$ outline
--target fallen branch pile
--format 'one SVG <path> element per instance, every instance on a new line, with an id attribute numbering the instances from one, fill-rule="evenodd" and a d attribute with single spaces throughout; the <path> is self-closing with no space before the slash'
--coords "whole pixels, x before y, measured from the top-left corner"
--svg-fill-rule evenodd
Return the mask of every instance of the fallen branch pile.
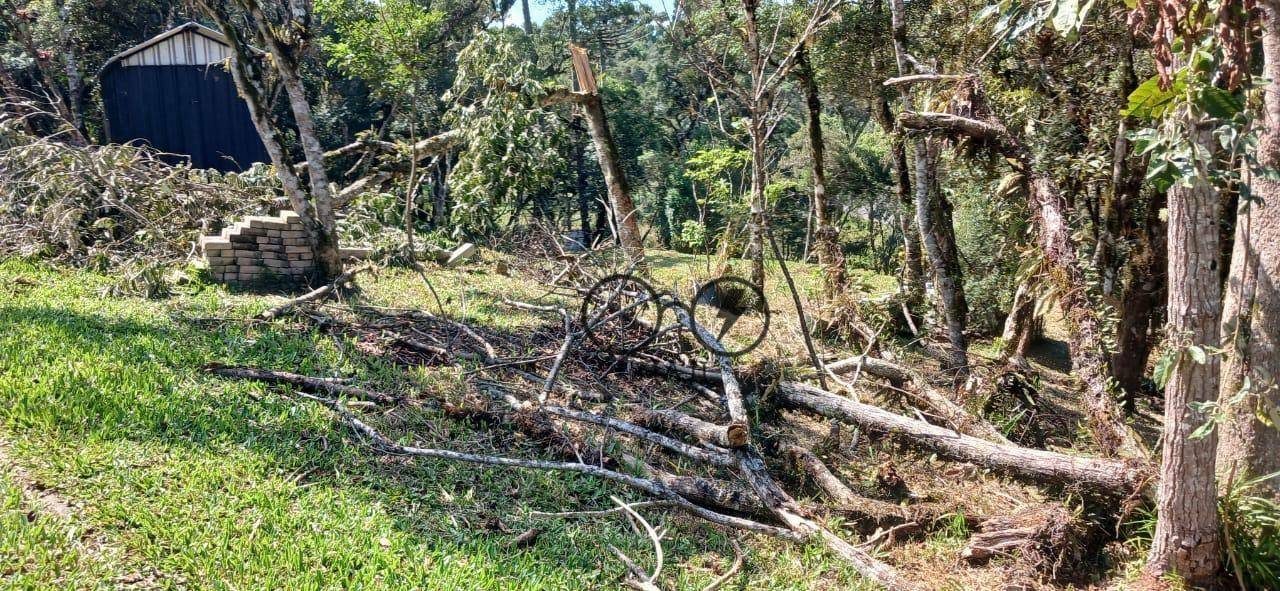
<path id="1" fill-rule="evenodd" d="M 597 515 L 625 514 L 640 523 L 639 506 L 674 508 L 721 527 L 825 546 L 832 554 L 887 589 L 924 589 L 873 552 L 936 528 L 953 509 L 943 502 L 916 502 L 907 505 L 862 493 L 823 461 L 812 444 L 786 440 L 786 431 L 769 422 L 783 410 L 881 437 L 941 458 L 972 464 L 1040 486 L 1050 495 L 1065 491 L 1099 499 L 1141 498 L 1151 482 L 1143 466 L 1114 459 L 1082 457 L 1012 444 L 995 429 L 903 366 L 868 356 L 827 365 L 833 375 L 856 370 L 878 379 L 924 413 L 914 418 L 797 380 L 740 380 L 732 358 L 712 355 L 709 368 L 690 366 L 695 332 L 703 342 L 717 343 L 681 306 L 666 303 L 677 323 L 660 329 L 661 338 L 645 350 L 623 358 L 590 348 L 575 317 L 559 306 L 508 302 L 511 308 L 546 316 L 548 323 L 528 334 L 508 335 L 418 310 L 385 310 L 295 301 L 272 316 L 305 309 L 305 318 L 323 318 L 320 327 L 354 339 L 362 349 L 404 364 L 456 364 L 465 367 L 469 387 L 463 392 L 434 393 L 434 402 L 449 414 L 511 427 L 558 459 L 529 459 L 464 453 L 447 449 L 398 444 L 364 421 L 345 401 L 349 398 L 394 405 L 397 397 L 347 383 L 273 371 L 210 365 L 207 370 L 223 377 L 287 385 L 336 413 L 377 453 L 452 460 L 500 467 L 575 472 L 620 484 L 657 499 L 656 504 L 625 504 Z M 1054 576 L 1086 528 L 1075 514 L 1055 508 L 1011 516 L 963 516 L 980 529 L 963 557 L 974 562 L 1005 553 L 1038 557 L 1027 562 L 1043 576 Z M 630 573 L 626 583 L 635 588 L 657 589 L 660 564 L 651 575 L 620 554 Z M 780 483 L 809 480 L 829 502 L 801 501 Z M 857 545 L 828 525 L 825 516 L 839 516 L 868 539 Z M 875 389 L 853 383 L 845 385 L 872 395 Z M 567 293 L 582 293 L 581 285 L 562 285 Z M 671 380 L 643 379 L 642 374 L 663 374 Z M 660 554 L 661 536 L 651 536 Z"/>

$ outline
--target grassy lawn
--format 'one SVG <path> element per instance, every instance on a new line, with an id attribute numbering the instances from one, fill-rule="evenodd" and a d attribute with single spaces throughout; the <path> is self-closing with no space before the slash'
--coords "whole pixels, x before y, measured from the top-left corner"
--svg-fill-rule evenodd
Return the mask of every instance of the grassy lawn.
<path id="1" fill-rule="evenodd" d="M 361 355 L 348 343 L 284 320 L 263 324 L 243 321 L 280 298 L 237 293 L 199 284 L 165 300 L 104 297 L 109 277 L 6 260 L 0 263 L 0 451 L 0 588 L 385 589 L 554 589 L 615 588 L 623 571 L 604 547 L 613 543 L 646 566 L 652 562 L 648 543 L 615 518 L 565 521 L 531 519 L 528 511 L 608 508 L 611 494 L 634 499 L 634 493 L 574 475 L 480 468 L 441 461 L 372 457 L 327 412 L 252 383 L 221 381 L 198 370 L 209 361 L 289 370 L 307 374 L 355 376 L 385 391 L 449 393 L 462 379 L 457 367 L 402 370 Z M 543 287 L 528 280 L 472 270 L 439 271 L 432 279 L 450 313 L 507 330 L 546 322 L 499 305 L 500 297 L 534 297 Z M 856 576 L 817 550 L 751 538 L 741 584 L 747 588 L 800 589 L 857 586 Z M 386 430 L 418 441 L 462 450 L 528 456 L 538 453 L 509 434 L 447 418 L 425 405 L 410 404 L 369 417 Z M 699 589 L 725 569 L 734 556 L 727 536 L 678 515 L 655 512 L 647 516 L 670 527 L 663 582 L 665 588 Z M 389 271 L 362 281 L 369 304 L 435 308 L 416 274 Z M 18 484 L 16 469 L 74 508 L 68 515 L 47 515 Z M 519 533 L 535 525 L 545 532 L 527 549 L 510 545 Z M 666 255 L 663 272 L 680 273 L 671 267 L 698 264 L 692 257 Z M 797 272 L 810 287 L 817 275 L 805 267 Z"/>

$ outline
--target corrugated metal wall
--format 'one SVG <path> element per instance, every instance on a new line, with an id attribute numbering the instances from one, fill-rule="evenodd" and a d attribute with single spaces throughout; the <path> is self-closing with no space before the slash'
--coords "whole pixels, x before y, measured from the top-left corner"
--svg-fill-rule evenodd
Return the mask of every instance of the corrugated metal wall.
<path id="1" fill-rule="evenodd" d="M 256 162 L 268 162 L 268 157 L 249 115 L 247 106 L 238 93 L 231 76 L 220 63 L 230 55 L 230 48 L 219 41 L 187 29 L 167 37 L 163 36 L 105 68 L 100 76 L 103 101 L 106 108 L 108 137 L 113 143 L 144 142 L 164 152 L 182 156 L 169 158 L 176 161 L 189 157 L 192 166 L 227 171 L 241 170 Z"/>

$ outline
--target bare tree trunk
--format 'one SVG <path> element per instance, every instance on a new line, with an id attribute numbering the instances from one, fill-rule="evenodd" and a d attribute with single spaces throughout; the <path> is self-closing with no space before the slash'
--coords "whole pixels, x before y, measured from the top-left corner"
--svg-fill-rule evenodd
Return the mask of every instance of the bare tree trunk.
<path id="1" fill-rule="evenodd" d="M 761 52 L 757 16 L 759 0 L 742 0 L 744 16 L 744 46 L 750 70 L 751 84 L 747 107 L 750 115 L 749 132 L 751 142 L 750 229 L 746 255 L 751 265 L 750 281 L 763 288 L 765 279 L 764 270 L 765 211 L 767 204 L 765 199 L 766 167 L 767 116 L 769 108 L 764 69 L 765 59 Z"/>
<path id="2" fill-rule="evenodd" d="M 1008 364 L 1020 367 L 1027 367 L 1028 363 L 1025 357 L 1029 345 L 1034 335 L 1035 329 L 1035 299 L 1031 293 L 1030 285 L 1025 282 L 1018 286 L 1002 331 L 1002 338 L 1004 349 L 1001 355 Z"/>
<path id="3" fill-rule="evenodd" d="M 644 248 L 638 224 L 638 215 L 631 197 L 629 185 L 621 161 L 621 156 L 609 130 L 606 117 L 599 94 L 584 94 L 581 103 L 586 114 L 589 131 L 595 145 L 597 157 L 607 186 L 611 208 L 613 213 L 618 237 L 631 264 L 643 273 L 647 271 Z"/>
<path id="4" fill-rule="evenodd" d="M 745 256 L 750 262 L 750 281 L 763 288 L 765 279 L 764 270 L 764 251 L 765 211 L 766 157 L 762 114 L 756 114 L 753 109 L 751 117 L 751 153 L 750 216 L 748 241 Z"/>
<path id="5" fill-rule="evenodd" d="M 311 109 L 299 71 L 297 46 L 287 45 L 277 37 L 270 22 L 255 0 L 239 0 L 257 26 L 257 37 L 272 56 L 274 66 L 286 91 L 304 155 L 310 188 L 311 203 L 315 215 L 309 230 L 317 264 L 327 280 L 342 274 L 343 267 L 337 238 L 332 196 L 325 166 L 324 151 L 319 139 L 312 116 Z"/>
<path id="6" fill-rule="evenodd" d="M 239 4 L 253 23 L 251 31 L 256 43 L 271 50 L 273 68 L 279 74 L 288 94 L 305 155 L 305 166 L 310 182 L 309 191 L 305 188 L 288 157 L 273 118 L 260 69 L 246 42 L 224 12 L 225 6 L 202 0 L 200 4 L 204 11 L 216 21 L 233 51 L 232 73 L 238 89 L 245 98 L 251 118 L 270 157 L 291 206 L 298 215 L 307 231 L 323 280 L 329 280 L 341 276 L 343 269 L 337 238 L 332 196 L 324 166 L 324 152 L 319 143 L 292 47 L 286 47 L 275 37 L 270 23 L 258 4 L 252 0 L 243 0 Z"/>
<path id="7" fill-rule="evenodd" d="M 1223 371 L 1220 397 L 1230 417 L 1222 427 L 1218 463 L 1220 473 L 1256 477 L 1280 471 L 1280 428 L 1260 422 L 1258 414 L 1266 414 L 1274 424 L 1280 420 L 1280 294 L 1280 182 L 1259 175 L 1252 181 L 1252 192 L 1259 199 L 1242 206 L 1237 224 L 1223 319 L 1223 336 L 1228 353 Z M 1258 152 L 1259 165 L 1273 169 L 1280 165 L 1280 0 L 1261 1 L 1263 31 L 1264 77 L 1270 81 L 1265 89 L 1262 132 Z M 1280 478 L 1272 478 L 1261 485 L 1273 498 L 1280 499 Z M 1244 386 L 1247 380 L 1249 393 L 1235 401 Z"/>
<path id="8" fill-rule="evenodd" d="M 815 221 L 815 244 L 818 260 L 824 279 L 824 298 L 830 301 L 844 284 L 844 266 L 838 243 L 839 233 L 831 223 L 826 191 L 826 178 L 824 164 L 824 143 L 821 119 L 822 108 L 815 73 L 809 60 L 807 48 L 802 48 L 797 57 L 796 73 L 804 88 L 807 110 L 807 128 L 813 180 L 813 198 L 811 211 Z"/>
<path id="9" fill-rule="evenodd" d="M 531 35 L 533 32 L 531 17 L 529 0 L 521 0 L 521 5 L 523 17 L 524 18 L 523 29 L 526 34 Z"/>
<path id="10" fill-rule="evenodd" d="M 1036 482 L 1080 487 L 1103 494 L 1121 496 L 1138 493 L 1146 483 L 1148 474 L 1141 468 L 1130 465 L 1122 460 L 1081 457 L 1007 444 L 1001 444 L 962 434 L 947 428 L 908 418 L 875 406 L 864 404 L 801 383 L 780 383 L 777 390 L 778 399 L 788 406 L 858 426 L 872 432 L 885 434 L 906 445 L 935 453 L 947 458 L 969 462 Z"/>
<path id="11" fill-rule="evenodd" d="M 67 78 L 67 94 L 72 124 L 83 137 L 88 137 L 85 129 L 83 103 L 83 79 L 80 72 L 79 61 L 75 46 L 75 41 L 72 35 L 73 26 L 70 20 L 70 10 L 65 2 L 60 1 L 58 5 L 60 21 L 59 26 L 60 41 L 62 48 L 64 70 Z"/>
<path id="12" fill-rule="evenodd" d="M 915 223 L 915 208 L 905 144 L 900 135 L 895 128 L 894 119 L 890 111 L 888 102 L 879 92 L 872 83 L 876 99 L 873 114 L 884 132 L 891 137 L 890 151 L 893 180 L 900 211 L 900 229 L 903 235 L 904 251 L 901 276 L 902 288 L 912 306 L 922 300 L 924 292 L 923 281 L 924 274 L 920 241 L 920 236 Z"/>
<path id="13" fill-rule="evenodd" d="M 915 165 L 916 169 L 915 200 L 916 219 L 922 240 L 932 268 L 940 305 L 946 325 L 949 344 L 948 368 L 967 373 L 967 340 L 964 333 L 967 311 L 951 219 L 949 206 L 938 192 L 936 173 L 938 146 L 931 139 L 921 138 L 914 142 Z M 904 0 L 890 0 L 893 42 L 900 75 L 906 76 L 914 73 L 908 57 Z M 903 111 L 914 111 L 910 88 L 904 85 L 901 91 Z"/>
<path id="14" fill-rule="evenodd" d="M 587 174 L 585 166 L 585 149 L 581 143 L 575 143 L 573 156 L 575 171 L 575 185 L 578 213 L 585 247 L 592 243 L 591 226 L 591 205 L 588 193 Z M 581 134 L 581 126 L 574 125 L 577 134 Z"/>
<path id="15" fill-rule="evenodd" d="M 916 203 L 917 223 L 931 267 L 950 346 L 948 368 L 967 374 L 967 338 L 965 334 L 967 319 L 967 305 L 960 268 L 958 248 L 955 241 L 950 204 L 941 193 L 937 176 L 939 170 L 940 144 L 937 140 L 924 138 L 917 142 Z M 922 151 L 925 159 L 919 158 Z"/>
<path id="16" fill-rule="evenodd" d="M 1157 502 L 1158 519 L 1148 560 L 1148 571 L 1157 577 L 1173 573 L 1194 584 L 1209 582 L 1220 568 L 1220 535 L 1216 501 L 1215 466 L 1216 431 L 1200 439 L 1191 439 L 1192 433 L 1209 418 L 1207 414 L 1193 408 L 1190 404 L 1215 400 L 1219 390 L 1219 357 L 1209 352 L 1201 364 L 1192 358 L 1188 348 L 1194 346 L 1208 352 L 1219 343 L 1219 322 L 1221 315 L 1221 289 L 1218 276 L 1220 203 L 1218 191 L 1202 177 L 1190 187 L 1174 186 L 1168 195 L 1169 242 L 1168 339 L 1178 350 L 1179 360 L 1167 387 L 1160 485 Z M 1214 138 L 1211 125 L 1191 121 L 1191 140 L 1213 150 Z"/>

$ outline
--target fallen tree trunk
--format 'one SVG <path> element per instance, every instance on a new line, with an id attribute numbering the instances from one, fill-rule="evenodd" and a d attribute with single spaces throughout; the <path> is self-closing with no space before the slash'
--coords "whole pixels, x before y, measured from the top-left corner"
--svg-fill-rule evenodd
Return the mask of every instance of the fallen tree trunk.
<path id="1" fill-rule="evenodd" d="M 864 429 L 888 435 L 905 444 L 932 452 L 956 460 L 969 462 L 1004 473 L 1036 482 L 1081 488 L 1094 493 L 1123 497 L 1147 490 L 1151 483 L 1148 471 L 1142 466 L 1120 460 L 1078 457 L 1054 452 L 991 442 L 903 416 L 872 406 L 860 403 L 803 384 L 785 383 L 777 387 L 776 395 L 787 405 L 833 419 L 854 424 Z"/>
<path id="2" fill-rule="evenodd" d="M 763 460 L 751 445 L 748 438 L 748 445 L 732 450 L 738 461 L 738 472 L 768 511 L 791 531 L 805 540 L 822 543 L 832 553 L 849 564 L 865 577 L 892 591 L 922 589 L 915 584 L 903 578 L 894 568 L 875 557 L 865 549 L 855 546 L 808 517 L 806 512 L 768 473 Z M 740 386 L 734 372 L 731 358 L 724 355 L 715 355 L 720 371 L 726 409 L 732 421 L 750 425 Z M 711 345 L 714 350 L 724 350 L 716 337 L 702 328 L 682 306 L 672 306 L 678 320 L 690 331 L 698 334 L 703 342 Z"/>
<path id="3" fill-rule="evenodd" d="M 946 394 L 930 385 L 920 374 L 903 366 L 884 360 L 864 355 L 850 358 L 826 365 L 829 371 L 838 374 L 854 371 L 861 364 L 862 370 L 871 375 L 887 380 L 901 392 L 915 403 L 942 419 L 953 428 L 959 432 L 1002 444 L 1012 443 L 990 423 L 974 415 L 953 401 Z"/>

